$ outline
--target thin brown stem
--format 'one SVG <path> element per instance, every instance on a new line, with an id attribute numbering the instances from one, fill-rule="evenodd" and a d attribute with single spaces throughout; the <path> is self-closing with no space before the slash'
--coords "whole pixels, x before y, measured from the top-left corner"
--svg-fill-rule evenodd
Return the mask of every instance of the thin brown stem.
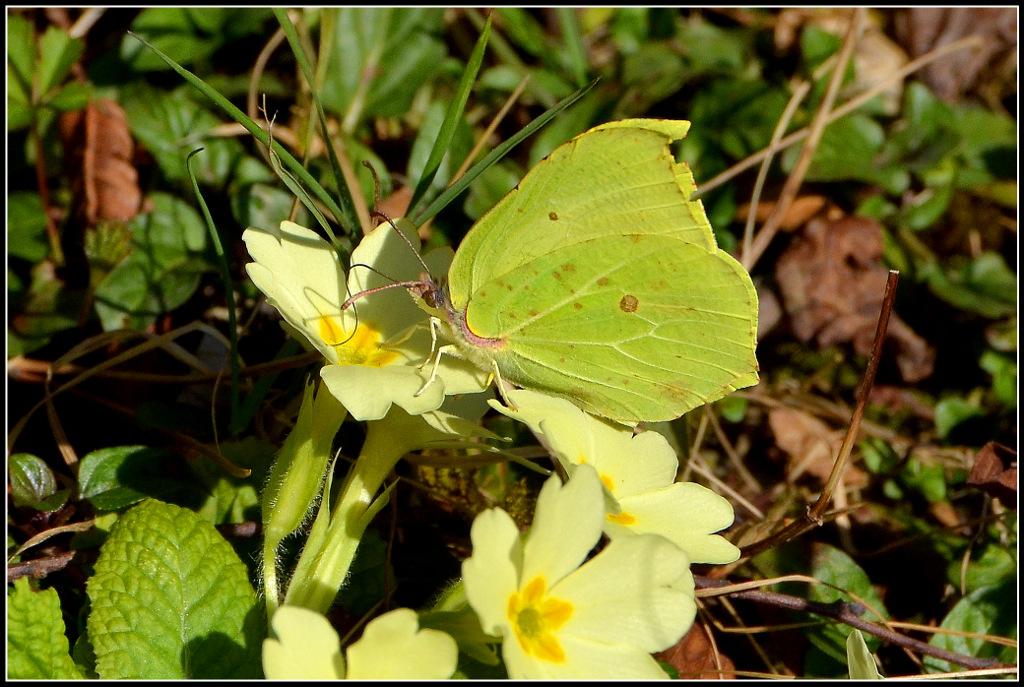
<path id="1" fill-rule="evenodd" d="M 824 514 L 835 488 L 847 465 L 854 444 L 859 434 L 860 426 L 877 370 L 889 320 L 895 297 L 895 291 L 899 275 L 898 271 L 890 271 L 887 281 L 880 314 L 873 343 L 871 355 L 860 386 L 860 393 L 848 429 L 829 478 L 818 499 L 813 506 L 809 507 L 803 516 L 769 537 L 743 548 L 742 557 L 749 557 L 802 534 L 812 528 L 822 524 Z"/>

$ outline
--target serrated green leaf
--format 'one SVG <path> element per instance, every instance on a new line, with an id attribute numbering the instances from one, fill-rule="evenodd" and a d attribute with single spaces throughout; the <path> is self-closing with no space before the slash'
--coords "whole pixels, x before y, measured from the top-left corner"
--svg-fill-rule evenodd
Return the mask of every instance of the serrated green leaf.
<path id="1" fill-rule="evenodd" d="M 849 667 L 849 675 L 851 679 L 883 679 L 868 648 L 860 631 L 855 628 L 847 638 L 847 660 Z"/>
<path id="2" fill-rule="evenodd" d="M 8 467 L 10 493 L 15 506 L 28 506 L 41 511 L 54 511 L 67 501 L 69 494 L 67 490 L 58 491 L 56 478 L 52 470 L 42 459 L 28 453 L 20 453 L 9 456 Z"/>
<path id="3" fill-rule="evenodd" d="M 984 635 L 991 635 L 1008 639 L 1017 639 L 1017 581 L 1015 577 L 997 586 L 978 589 L 959 601 L 941 623 L 941 628 Z M 979 658 L 995 658 L 1003 663 L 1015 664 L 1017 660 L 1017 647 L 997 644 L 978 638 L 941 633 L 936 633 L 929 642 L 933 646 Z M 947 672 L 960 669 L 940 660 L 926 655 L 924 663 L 929 672 Z"/>
<path id="4" fill-rule="evenodd" d="M 101 679 L 194 679 L 251 678 L 259 676 L 260 642 L 264 633 L 255 595 L 249 581 L 247 568 L 213 526 L 188 510 L 149 499 L 122 516 L 102 548 L 87 589 L 92 607 L 86 626 L 96 654 L 96 669 Z"/>
<path id="5" fill-rule="evenodd" d="M 14 581 L 13 592 L 9 589 L 7 601 L 7 679 L 19 680 L 81 679 L 82 675 L 71 658 L 58 595 L 55 589 L 33 591 L 27 578 L 22 577 Z"/>

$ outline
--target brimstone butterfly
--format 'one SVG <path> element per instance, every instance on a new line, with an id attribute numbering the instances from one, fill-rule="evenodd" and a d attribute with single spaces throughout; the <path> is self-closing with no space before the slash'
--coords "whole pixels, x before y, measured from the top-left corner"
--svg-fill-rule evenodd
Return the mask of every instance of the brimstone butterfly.
<path id="1" fill-rule="evenodd" d="M 688 166 L 675 162 L 669 144 L 687 134 L 689 121 L 633 119 L 597 126 L 556 149 L 469 230 L 456 252 L 446 280 L 427 279 L 413 288 L 444 319 L 461 355 L 513 384 L 565 398 L 587 411 L 625 424 L 673 419 L 698 406 L 757 383 L 756 339 L 757 297 L 749 275 L 738 262 L 718 247 L 701 203 L 688 200 L 695 187 Z"/>

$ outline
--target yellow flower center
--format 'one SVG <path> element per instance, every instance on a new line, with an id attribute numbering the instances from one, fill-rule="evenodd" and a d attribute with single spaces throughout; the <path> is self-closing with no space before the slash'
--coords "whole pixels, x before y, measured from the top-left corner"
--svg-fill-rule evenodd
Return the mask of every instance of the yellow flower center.
<path id="1" fill-rule="evenodd" d="M 606 514 L 606 518 L 610 521 L 626 526 L 631 526 L 635 524 L 637 520 L 635 516 L 627 512 L 623 511 L 618 514 Z M 614 494 L 615 489 L 615 485 L 612 479 L 607 474 L 600 474 L 599 478 L 610 493 Z M 579 465 L 587 462 L 586 458 L 581 456 L 578 461 Z"/>
<path id="2" fill-rule="evenodd" d="M 559 664 L 567 660 L 557 636 L 557 632 L 571 617 L 574 611 L 572 604 L 562 600 L 546 596 L 546 582 L 543 577 L 537 576 L 520 590 L 509 597 L 507 612 L 519 643 L 524 652 L 539 659 Z"/>
<path id="3" fill-rule="evenodd" d="M 338 321 L 334 317 L 323 316 L 319 318 L 318 327 L 320 336 L 324 342 L 336 349 L 339 359 L 337 364 L 350 365 L 361 365 L 371 367 L 382 367 L 390 364 L 399 357 L 396 352 L 380 347 L 381 333 L 371 324 L 362 321 L 351 336 L 347 336 Z"/>

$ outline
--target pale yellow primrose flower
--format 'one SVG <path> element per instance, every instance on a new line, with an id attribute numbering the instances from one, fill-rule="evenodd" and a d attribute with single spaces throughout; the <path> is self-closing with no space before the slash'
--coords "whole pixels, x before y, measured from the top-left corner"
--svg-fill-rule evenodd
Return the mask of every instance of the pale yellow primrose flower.
<path id="1" fill-rule="evenodd" d="M 485 376 L 468 363 L 443 355 L 435 380 L 424 387 L 431 369 L 419 370 L 433 350 L 430 336 L 423 313 L 405 287 L 395 287 L 359 298 L 352 307 L 342 310 L 341 306 L 351 295 L 391 282 L 363 266 L 351 269 L 347 280 L 336 251 L 313 231 L 285 220 L 275 232 L 250 227 L 242 235 L 253 262 L 245 266 L 251 279 L 280 313 L 288 325 L 325 356 L 328 363 L 320 374 L 331 392 L 357 420 L 375 420 L 384 417 L 393 403 L 414 415 L 439 408 L 446 394 L 471 393 L 484 389 Z M 367 235 L 351 255 L 352 264 L 368 265 L 395 279 L 416 279 L 423 270 L 413 252 L 392 227 L 386 223 Z M 431 268 L 443 274 L 451 254 L 436 251 L 426 258 Z"/>
<path id="2" fill-rule="evenodd" d="M 605 510 L 601 484 L 592 466 L 580 466 L 564 487 L 556 476 L 547 481 L 539 494 L 533 525 L 524 545 L 513 519 L 502 509 L 490 509 L 476 517 L 471 530 L 473 553 L 461 568 L 467 597 L 485 632 L 502 638 L 502 654 L 510 679 L 654 679 L 667 677 L 650 654 L 673 646 L 692 624 L 696 611 L 693 582 L 686 553 L 661 536 L 644 534 L 614 540 L 590 561 L 582 563 L 600 537 Z"/>
<path id="3" fill-rule="evenodd" d="M 369 622 L 359 640 L 347 647 L 343 658 L 337 633 L 322 614 L 298 606 L 282 606 L 274 613 L 272 624 L 276 637 L 263 640 L 263 665 L 266 678 L 277 680 L 316 679 L 445 679 L 451 677 L 457 665 L 458 650 L 455 641 L 445 633 L 429 629 L 420 629 L 416 613 L 409 609 L 396 609 Z"/>
<path id="4" fill-rule="evenodd" d="M 569 475 L 578 465 L 589 464 L 595 467 L 610 499 L 604 531 L 611 538 L 643 532 L 663 535 L 684 550 L 694 563 L 727 564 L 738 559 L 739 549 L 722 537 L 714 533 L 730 526 L 735 518 L 729 501 L 695 482 L 674 482 L 678 466 L 676 454 L 664 437 L 656 432 L 648 431 L 634 436 L 630 429 L 593 417 L 566 400 L 527 390 L 512 390 L 507 395 L 517 409 L 512 410 L 492 401 L 491 405 L 508 416 L 523 422 L 544 437 Z"/>

